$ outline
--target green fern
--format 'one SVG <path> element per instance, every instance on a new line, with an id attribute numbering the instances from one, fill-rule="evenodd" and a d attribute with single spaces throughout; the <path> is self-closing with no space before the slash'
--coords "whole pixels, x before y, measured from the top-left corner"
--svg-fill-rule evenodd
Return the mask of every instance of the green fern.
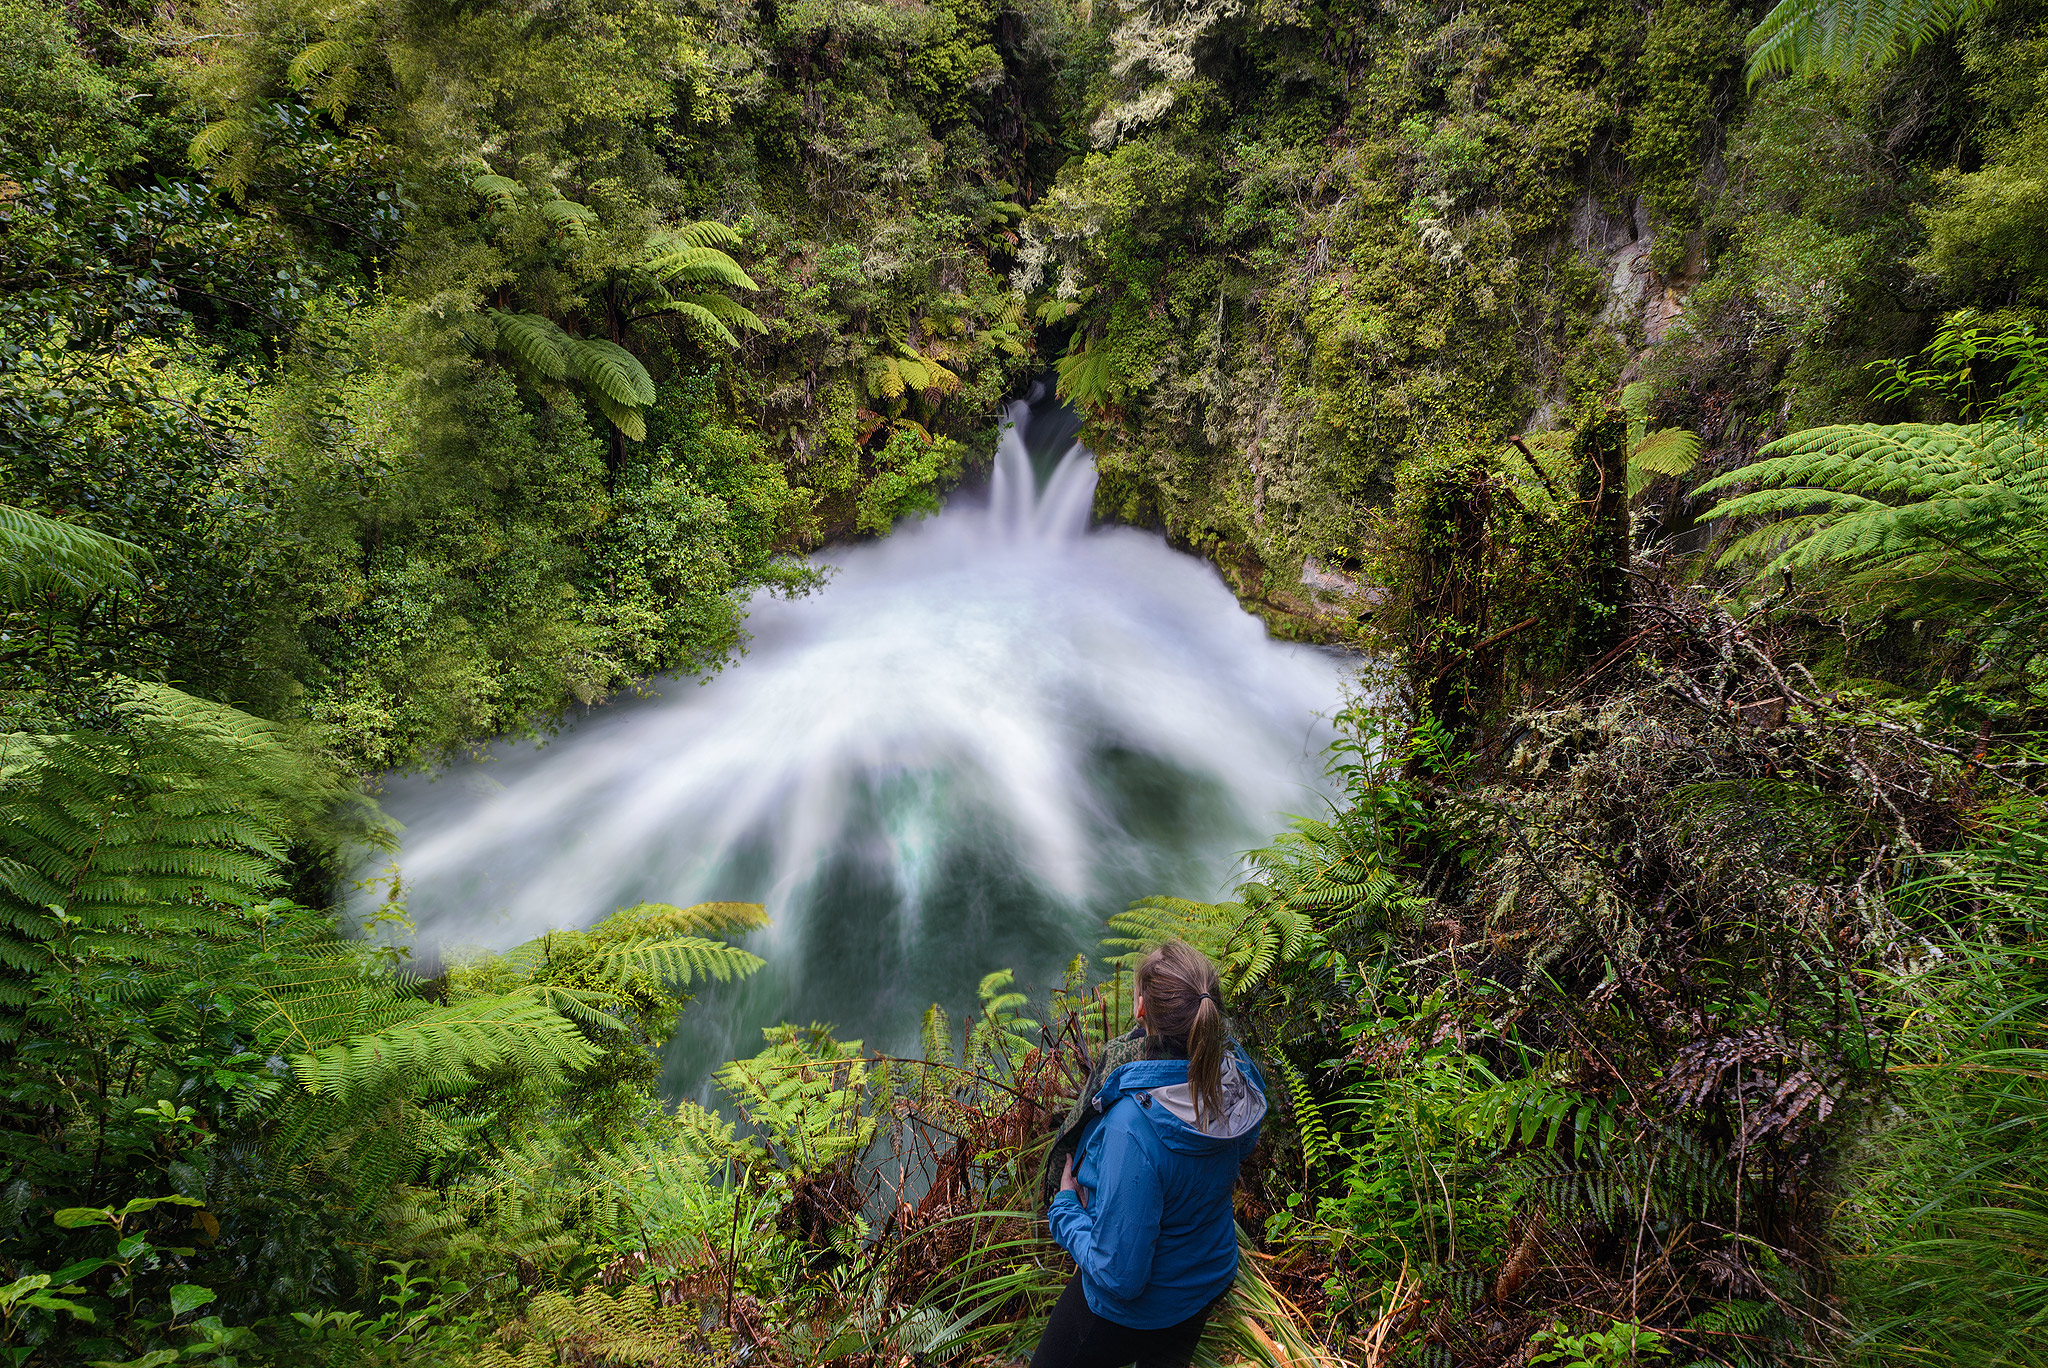
<path id="1" fill-rule="evenodd" d="M 963 1067 L 978 1075 L 998 1064 L 1013 1071 L 1035 1047 L 1039 1023 L 1021 1015 L 1028 1002 L 1026 995 L 1013 989 L 1013 972 L 1005 968 L 986 975 L 977 988 L 981 1011 L 969 1030 Z"/>
<path id="2" fill-rule="evenodd" d="M 1570 1127 L 1573 1160 L 1581 1160 L 1589 1149 L 1605 1145 L 1615 1133 L 1619 1122 L 1612 1108 L 1600 1100 L 1571 1091 L 1538 1073 L 1521 1078 L 1499 1082 L 1471 1094 L 1454 1111 L 1455 1119 L 1483 1142 L 1532 1146 L 1555 1149 L 1566 1126 Z"/>
<path id="3" fill-rule="evenodd" d="M 522 184 L 510 178 L 490 173 L 485 173 L 472 177 L 470 187 L 477 193 L 491 200 L 495 208 L 501 211 L 509 211 L 528 198 L 528 192 Z"/>
<path id="4" fill-rule="evenodd" d="M 962 383 L 959 376 L 935 360 L 918 352 L 906 344 L 893 344 L 890 351 L 869 357 L 864 364 L 863 377 L 871 397 L 894 401 L 913 391 L 929 394 L 950 394 L 958 391 Z"/>
<path id="5" fill-rule="evenodd" d="M 596 220 L 596 214 L 586 205 L 561 197 L 555 197 L 538 203 L 535 208 L 544 218 L 569 234 L 579 234 L 587 230 L 588 226 Z"/>
<path id="6" fill-rule="evenodd" d="M 1632 1226 L 1646 1215 L 1673 1224 L 1705 1218 L 1732 1199 L 1735 1177 L 1730 1165 L 1696 1136 L 1671 1128 L 1660 1128 L 1646 1136 L 1603 1138 L 1568 1155 L 1550 1148 L 1530 1149 L 1519 1155 L 1509 1169 L 1509 1183 L 1542 1198 L 1550 1210 L 1569 1219 L 1591 1219 L 1611 1228 Z"/>
<path id="7" fill-rule="evenodd" d="M 119 709 L 125 729 L 118 735 L 81 732 L 47 738 L 0 780 L 0 1035 L 13 1039 L 25 1025 L 62 1011 L 61 1001 L 36 989 L 37 980 L 69 963 L 126 959 L 151 962 L 171 953 L 170 932 L 204 932 L 221 924 L 220 907 L 258 898 L 275 885 L 289 840 L 293 809 L 319 787 L 269 724 L 161 685 L 135 684 Z"/>
<path id="8" fill-rule="evenodd" d="M 1315 914 L 1322 926 L 1331 927 L 1389 911 L 1399 899 L 1402 884 L 1386 862 L 1382 837 L 1354 808 L 1326 820 L 1290 817 L 1288 830 L 1246 857 L 1247 869 L 1258 878 L 1239 890 L 1239 895 L 1265 909 L 1285 908 Z"/>
<path id="9" fill-rule="evenodd" d="M 350 38 L 327 38 L 312 43 L 298 53 L 286 67 L 286 81 L 292 88 L 309 93 L 309 103 L 338 121 L 345 115 L 364 53 L 362 43 Z"/>
<path id="10" fill-rule="evenodd" d="M 2034 603 L 2048 587 L 2048 463 L 2040 437 L 2014 420 L 1971 424 L 1836 425 L 1794 433 L 1766 447 L 1761 461 L 1703 484 L 1701 493 L 1721 492 L 1740 482 L 1761 487 L 1718 503 L 1705 517 L 1775 519 L 1733 542 L 1722 561 L 1763 560 L 1761 575 L 1797 570 L 1817 570 L 1845 592 L 1877 593 L 1910 610 L 1960 610 L 1979 617 L 1993 617 L 2015 604 Z"/>
<path id="11" fill-rule="evenodd" d="M 571 338 L 568 350 L 572 374 L 588 383 L 593 390 L 619 405 L 644 408 L 655 403 L 656 393 L 652 380 L 640 362 L 621 346 L 605 339 Z"/>
<path id="12" fill-rule="evenodd" d="M 496 325 L 499 344 L 543 378 L 558 381 L 566 379 L 569 373 L 568 340 L 563 330 L 551 320 L 535 315 L 515 313 L 493 309 L 486 312 Z"/>
<path id="13" fill-rule="evenodd" d="M 861 1041 L 835 1041 L 828 1028 L 816 1024 L 806 1027 L 787 1024 L 763 1029 L 769 1048 L 749 1059 L 732 1061 L 717 1072 L 717 1082 L 759 1136 L 743 1142 L 756 1162 L 765 1162 L 798 1176 L 827 1170 L 844 1159 L 864 1153 L 875 1137 L 876 1118 L 891 1091 L 891 1076 L 884 1066 L 863 1058 Z"/>
<path id="14" fill-rule="evenodd" d="M 732 1356 L 704 1334 L 701 1309 L 692 1302 L 669 1305 L 656 1287 L 629 1284 L 616 1290 L 593 1286 L 574 1294 L 555 1290 L 542 1291 L 525 1303 L 521 1316 L 479 1347 L 469 1362 L 473 1368 L 554 1368 L 563 1363 L 661 1364 L 681 1368 L 707 1368 L 730 1360 Z"/>
<path id="15" fill-rule="evenodd" d="M 716 247 L 657 241 L 657 245 L 643 264 L 649 273 L 663 279 L 680 279 L 695 282 L 713 282 L 747 290 L 758 290 L 758 285 L 734 259 Z"/>
<path id="16" fill-rule="evenodd" d="M 530 1078 L 553 1082 L 593 1061 L 598 1053 L 577 1028 L 535 991 L 440 1007 L 422 1001 L 385 1003 L 375 991 L 357 992 L 358 1014 L 329 1014 L 320 1021 L 341 1040 L 290 1056 L 293 1074 L 315 1102 L 333 1102 L 334 1108 L 313 1107 L 337 1120 L 352 1118 L 367 1099 L 387 1099 L 398 1093 L 414 1099 L 465 1093 L 492 1069 L 511 1068 Z M 366 1029 L 388 1013 L 403 1012 L 406 1018 L 375 1029 Z M 293 1033 L 303 1032 L 310 1020 L 302 1015 L 290 1018 Z M 279 1002 L 279 1016 L 298 1003 Z"/>
<path id="17" fill-rule="evenodd" d="M 1312 1171 L 1321 1167 L 1327 1159 L 1340 1153 L 1342 1148 L 1335 1139 L 1317 1103 L 1300 1073 L 1286 1057 L 1276 1057 L 1275 1061 L 1284 1083 L 1306 1167 Z"/>
<path id="18" fill-rule="evenodd" d="M 1701 439 L 1692 431 L 1676 428 L 1666 428 L 1646 435 L 1632 447 L 1628 460 L 1628 492 L 1631 499 L 1640 497 L 1659 476 L 1681 476 L 1692 470 L 1697 463 L 1702 451 Z"/>
<path id="19" fill-rule="evenodd" d="M 1216 964 L 1225 992 L 1235 995 L 1259 985 L 1279 963 L 1303 958 L 1318 941 L 1307 915 L 1275 902 L 1257 908 L 1236 902 L 1207 904 L 1156 895 L 1138 901 L 1109 919 L 1104 946 L 1118 951 L 1109 962 L 1123 971 L 1134 971 L 1145 955 L 1165 941 L 1180 939 L 1208 956 Z"/>
<path id="20" fill-rule="evenodd" d="M 57 591 L 85 595 L 114 591 L 137 592 L 141 586 L 133 565 L 146 554 L 133 543 L 27 510 L 0 504 L 0 601 L 19 605 L 38 593 Z"/>
<path id="21" fill-rule="evenodd" d="M 1750 83 L 1779 72 L 1849 76 L 1916 51 L 1922 45 L 1986 14 L 1996 0 L 1780 0 L 1746 36 L 1751 52 L 1747 70 Z"/>
<path id="22" fill-rule="evenodd" d="M 1702 443 L 1697 434 L 1682 428 L 1649 429 L 1650 406 L 1655 396 L 1654 386 L 1648 381 L 1637 381 L 1623 388 L 1619 404 L 1628 418 L 1628 495 L 1631 500 L 1638 498 L 1661 476 L 1682 476 L 1694 468 L 1702 452 Z"/>
<path id="23" fill-rule="evenodd" d="M 750 275 L 720 247 L 738 244 L 742 239 L 736 231 L 725 225 L 707 219 L 658 232 L 650 241 L 635 273 L 639 284 L 657 297 L 653 308 L 686 317 L 731 348 L 740 345 L 734 329 L 764 333 L 768 325 L 753 312 L 710 286 L 753 291 L 760 288 Z"/>
<path id="24" fill-rule="evenodd" d="M 646 440 L 644 410 L 655 403 L 656 389 L 643 364 L 626 349 L 608 340 L 573 336 L 551 320 L 535 315 L 491 309 L 485 311 L 495 324 L 499 345 L 544 380 L 578 382 L 607 419 L 635 441 Z"/>
<path id="25" fill-rule="evenodd" d="M 1078 337 L 1067 353 L 1056 362 L 1058 397 L 1071 404 L 1086 408 L 1098 408 L 1108 403 L 1119 375 L 1108 347 L 1095 345 Z"/>

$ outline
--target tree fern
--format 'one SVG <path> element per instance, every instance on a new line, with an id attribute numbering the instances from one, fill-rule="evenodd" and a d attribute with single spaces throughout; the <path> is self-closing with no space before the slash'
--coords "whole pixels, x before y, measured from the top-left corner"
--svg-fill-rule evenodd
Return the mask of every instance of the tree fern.
<path id="1" fill-rule="evenodd" d="M 1751 52 L 1747 70 L 1751 82 L 1779 72 L 1848 76 L 1913 52 L 1923 44 L 1987 13 L 1995 0 L 1780 0 L 1746 36 Z"/>
<path id="2" fill-rule="evenodd" d="M 591 934 L 601 940 L 659 934 L 707 936 L 741 934 L 766 928 L 771 923 L 762 905 L 751 903 L 714 901 L 683 907 L 659 903 L 643 903 L 622 909 L 591 928 Z"/>
<path id="3" fill-rule="evenodd" d="M 653 405 L 657 394 L 651 378 L 637 358 L 617 344 L 603 339 L 575 338 L 564 334 L 564 354 L 570 376 L 584 383 L 590 396 L 602 413 L 627 436 L 636 441 L 646 441 L 644 409 Z"/>
<path id="4" fill-rule="evenodd" d="M 213 984 L 207 1010 L 223 1010 L 288 1067 L 283 1086 L 264 1089 L 263 1099 L 274 1114 L 273 1144 L 293 1163 L 318 1163 L 352 1187 L 359 1202 L 372 1205 L 395 1184 L 413 1180 L 425 1159 L 465 1148 L 467 1129 L 433 1105 L 490 1083 L 510 1080 L 553 1089 L 598 1058 L 600 1049 L 554 996 L 531 984 L 446 1002 L 430 999 L 376 947 L 345 934 L 323 915 L 275 902 L 255 917 L 254 940 L 224 936 L 199 943 L 195 956 L 137 984 L 159 1007 L 160 1023 L 194 1010 L 179 985 L 196 972 Z"/>
<path id="5" fill-rule="evenodd" d="M 307 91 L 312 105 L 339 122 L 345 113 L 363 54 L 363 45 L 349 38 L 326 38 L 310 44 L 293 57 L 286 70 L 286 82 L 295 89 Z"/>
<path id="6" fill-rule="evenodd" d="M 1648 381 L 1638 381 L 1623 388 L 1619 403 L 1628 419 L 1628 496 L 1632 500 L 1641 496 L 1659 476 L 1682 476 L 1696 466 L 1703 444 L 1697 434 L 1683 428 L 1666 428 L 1653 431 L 1649 428 L 1650 404 L 1654 397 L 1654 388 Z"/>
<path id="7" fill-rule="evenodd" d="M 585 231 L 596 218 L 594 211 L 580 203 L 559 196 L 538 202 L 535 207 L 541 216 L 566 233 L 577 234 Z"/>
<path id="8" fill-rule="evenodd" d="M 2016 604 L 2033 603 L 2048 587 L 2048 458 L 2037 433 L 2009 420 L 1972 424 L 1835 425 L 1794 433 L 1764 448 L 1763 460 L 1702 485 L 1702 492 L 1721 492 L 1740 482 L 1761 487 L 1718 503 L 1706 517 L 1774 519 L 1735 541 L 1722 561 L 1761 560 L 1761 575 L 1797 570 L 1819 571 L 1842 590 L 1871 593 L 1912 610 L 1960 610 L 1979 617 L 1993 617 Z"/>
<path id="9" fill-rule="evenodd" d="M 1118 373 L 1108 347 L 1093 344 L 1077 337 L 1076 341 L 1056 363 L 1058 396 L 1066 402 L 1082 407 L 1099 407 L 1108 401 Z"/>
<path id="10" fill-rule="evenodd" d="M 949 394 L 956 392 L 962 384 L 959 376 L 932 358 L 903 343 L 897 343 L 890 350 L 869 357 L 864 364 L 863 377 L 871 396 L 887 400 L 898 400 L 910 392 Z"/>
<path id="11" fill-rule="evenodd" d="M 574 964 L 577 984 L 599 997 L 624 994 L 636 977 L 679 986 L 705 981 L 729 982 L 752 974 L 764 964 L 758 956 L 709 936 L 743 933 L 767 926 L 767 917 L 760 905 L 722 902 L 685 908 L 646 902 L 619 911 L 585 931 L 553 932 L 508 950 L 499 958 L 517 977 L 533 977 L 543 965 Z"/>
<path id="12" fill-rule="evenodd" d="M 652 238 L 634 274 L 642 286 L 657 296 L 653 308 L 691 319 L 727 346 L 739 346 L 734 328 L 763 333 L 767 325 L 753 312 L 712 287 L 757 291 L 759 286 L 737 261 L 719 248 L 740 243 L 741 235 L 727 226 L 707 219 L 664 230 Z"/>
<path id="13" fill-rule="evenodd" d="M 141 587 L 133 565 L 146 554 L 133 543 L 27 510 L 0 504 L 0 601 L 19 604 L 38 593 L 56 591 L 84 595 L 112 591 L 136 591 Z"/>
<path id="14" fill-rule="evenodd" d="M 566 379 L 569 373 L 568 340 L 563 330 L 551 320 L 539 316 L 492 309 L 485 311 L 496 325 L 499 344 L 543 378 L 559 381 Z"/>
<path id="15" fill-rule="evenodd" d="M 1131 972 L 1151 949 L 1169 940 L 1181 939 L 1208 956 L 1217 966 L 1225 991 L 1236 995 L 1258 985 L 1281 962 L 1302 957 L 1315 942 L 1310 920 L 1302 913 L 1278 904 L 1257 908 L 1234 902 L 1207 904 L 1156 895 L 1142 899 L 1110 918 L 1103 946 L 1120 950 L 1109 962 Z"/>
<path id="16" fill-rule="evenodd" d="M 758 290 L 758 285 L 734 259 L 716 247 L 678 244 L 664 244 L 645 260 L 644 267 L 650 274 L 665 280 L 678 279 L 694 282 L 715 283 L 748 290 Z"/>
<path id="17" fill-rule="evenodd" d="M 572 374 L 583 380 L 595 391 L 619 405 L 634 407 L 652 406 L 656 397 L 653 382 L 639 360 L 616 343 L 596 338 L 567 338 L 566 352 L 571 364 Z"/>
<path id="18" fill-rule="evenodd" d="M 573 336 L 549 319 L 540 316 L 493 309 L 485 311 L 496 326 L 498 343 L 542 379 L 578 382 L 606 418 L 635 441 L 646 440 L 644 410 L 656 401 L 655 385 L 640 361 L 624 348 L 608 340 Z"/>
<path id="19" fill-rule="evenodd" d="M 204 930 L 220 923 L 219 906 L 259 897 L 275 884 L 286 849 L 292 804 L 316 790 L 314 779 L 269 725 L 225 706 L 205 702 L 164 686 L 137 684 L 121 707 L 122 734 L 75 733 L 47 738 L 0 782 L 0 1005 L 8 1037 L 62 1007 L 34 987 L 39 976 L 90 960 L 157 957 L 169 951 L 163 933 Z"/>
<path id="20" fill-rule="evenodd" d="M 727 982 L 750 975 L 765 963 L 758 956 L 722 942 L 693 937 L 647 937 L 605 948 L 593 958 L 610 974 L 643 973 L 678 985 L 708 980 Z"/>
<path id="21" fill-rule="evenodd" d="M 511 178 L 491 173 L 475 175 L 469 183 L 474 191 L 490 200 L 494 208 L 501 212 L 510 212 L 530 197 L 525 185 Z"/>
<path id="22" fill-rule="evenodd" d="M 290 1057 L 293 1073 L 318 1108 L 340 1122 L 357 1116 L 364 1103 L 400 1092 L 414 1098 L 457 1094 L 471 1089 L 486 1072 L 503 1067 L 548 1082 L 593 1061 L 597 1052 L 580 1032 L 536 990 L 443 1007 L 422 1001 L 380 1000 L 381 994 L 358 994 L 363 1010 L 356 1018 L 328 1017 L 327 1023 L 342 1039 Z M 406 1018 L 378 1029 L 364 1030 L 395 1009 Z M 296 1030 L 307 1024 L 302 1019 L 292 1022 Z"/>
<path id="23" fill-rule="evenodd" d="M 1701 439 L 1696 434 L 1684 429 L 1668 428 L 1648 434 L 1632 447 L 1628 460 L 1629 495 L 1632 499 L 1640 496 L 1658 476 L 1683 476 L 1696 466 L 1702 449 Z"/>

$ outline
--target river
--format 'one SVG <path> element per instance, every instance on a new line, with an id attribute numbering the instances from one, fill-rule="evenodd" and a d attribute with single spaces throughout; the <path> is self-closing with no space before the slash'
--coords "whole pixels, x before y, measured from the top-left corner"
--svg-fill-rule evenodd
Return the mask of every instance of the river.
<path id="1" fill-rule="evenodd" d="M 715 1063 L 757 1049 L 762 1024 L 824 1021 L 878 1049 L 911 1046 L 924 1008 L 936 1000 L 958 1017 L 986 972 L 1009 967 L 1028 990 L 1050 986 L 1075 954 L 1094 952 L 1103 919 L 1140 895 L 1163 892 L 1207 901 L 1226 896 L 1238 854 L 1277 831 L 1285 814 L 1323 808 L 1322 754 L 1353 669 L 1337 653 L 1277 642 L 1235 600 L 1213 567 L 1136 528 L 1090 526 L 1096 472 L 1067 411 L 1042 399 L 1014 404 L 987 483 L 878 541 L 833 549 L 828 586 L 805 597 L 754 601 L 746 655 L 709 677 L 665 679 L 649 695 L 596 708 L 543 745 L 508 744 L 438 775 L 393 778 L 383 807 L 403 828 L 397 863 L 422 944 L 456 956 L 465 946 L 501 947 L 641 901 L 761 901 L 774 923 L 748 942 L 769 964 L 746 984 L 711 989 L 686 1013 L 663 1073 L 671 1095 L 698 1092 Z"/>

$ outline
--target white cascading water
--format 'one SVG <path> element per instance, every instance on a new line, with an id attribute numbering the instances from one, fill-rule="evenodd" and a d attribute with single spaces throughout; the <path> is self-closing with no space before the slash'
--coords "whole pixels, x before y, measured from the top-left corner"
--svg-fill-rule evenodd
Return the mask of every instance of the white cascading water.
<path id="1" fill-rule="evenodd" d="M 685 1017 L 665 1075 L 672 1092 L 694 1091 L 717 1061 L 757 1049 L 761 1024 L 825 1021 L 878 1049 L 908 1046 L 927 1003 L 968 1010 L 984 973 L 1011 967 L 1024 987 L 1046 988 L 1075 954 L 1095 951 L 1103 918 L 1148 892 L 1212 900 L 1225 895 L 1237 854 L 1278 830 L 1286 813 L 1322 809 L 1321 755 L 1352 671 L 1336 654 L 1272 641 L 1207 564 L 1133 528 L 1089 528 L 1096 473 L 1064 410 L 1016 403 L 986 492 L 875 542 L 835 550 L 831 583 L 806 598 L 755 600 L 746 656 L 704 681 L 664 680 L 657 696 L 605 706 L 542 747 L 509 745 L 435 779 L 395 779 L 383 806 L 404 827 L 398 860 L 407 908 L 427 947 L 504 946 L 638 902 L 762 901 L 774 924 L 751 942 L 769 966 L 745 985 L 707 992 Z M 1041 491 L 1032 452 L 1052 470 Z"/>

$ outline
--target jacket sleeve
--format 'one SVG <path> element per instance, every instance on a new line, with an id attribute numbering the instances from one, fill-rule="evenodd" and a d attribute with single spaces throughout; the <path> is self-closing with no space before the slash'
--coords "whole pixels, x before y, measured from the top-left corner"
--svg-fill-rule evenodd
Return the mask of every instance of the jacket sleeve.
<path id="1" fill-rule="evenodd" d="M 1084 1208 L 1072 1191 L 1061 1191 L 1048 1211 L 1053 1238 L 1070 1253 L 1085 1278 L 1122 1300 L 1135 1299 L 1148 1285 L 1163 1212 L 1163 1191 L 1155 1164 L 1131 1131 L 1127 1118 L 1114 1118 L 1115 1123 L 1104 1126 L 1091 1207 Z"/>

